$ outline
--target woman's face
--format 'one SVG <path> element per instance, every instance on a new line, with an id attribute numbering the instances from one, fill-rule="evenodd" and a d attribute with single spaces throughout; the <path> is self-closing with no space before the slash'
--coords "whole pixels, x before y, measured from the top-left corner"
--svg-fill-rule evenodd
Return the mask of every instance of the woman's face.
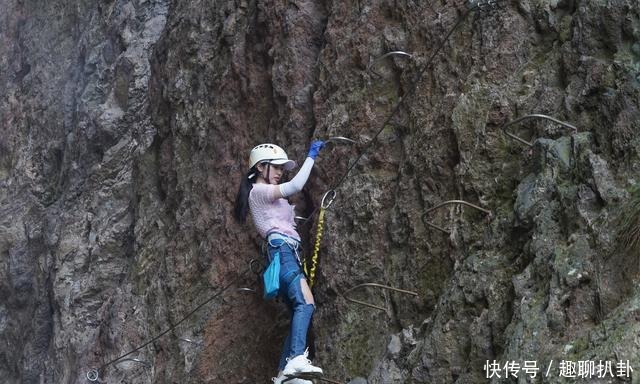
<path id="1" fill-rule="evenodd" d="M 273 184 L 278 185 L 282 177 L 284 170 L 284 166 L 282 165 L 271 164 L 265 163 L 266 164 L 261 164 L 257 167 L 260 174 L 263 179 L 269 184 Z M 269 180 L 267 180 L 267 173 L 269 177 Z"/>

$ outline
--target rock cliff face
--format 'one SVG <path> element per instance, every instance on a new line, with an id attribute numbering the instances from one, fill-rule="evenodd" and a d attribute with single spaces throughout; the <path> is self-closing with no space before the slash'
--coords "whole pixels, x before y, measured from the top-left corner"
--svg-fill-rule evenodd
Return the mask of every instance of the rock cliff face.
<path id="1" fill-rule="evenodd" d="M 315 292 L 317 309 L 314 319 L 315 360 L 334 380 L 357 383 L 486 383 L 488 363 L 536 361 L 540 371 L 533 381 L 522 373 L 508 382 L 561 382 L 559 361 L 613 361 L 613 378 L 589 380 L 638 382 L 640 367 L 640 79 L 640 6 L 636 0 L 514 0 L 467 15 L 433 59 L 428 61 L 469 7 L 462 1 L 245 1 L 66 1 L 0 0 L 0 375 L 5 383 L 87 383 L 87 371 L 98 367 L 100 383 L 261 383 L 273 376 L 288 319 L 282 306 L 241 288 L 261 289 L 248 263 L 259 256 L 260 241 L 250 224 L 239 225 L 230 213 L 250 147 L 261 142 L 279 142 L 294 159 L 303 160 L 310 139 L 344 135 L 359 142 L 353 146 L 330 146 L 323 151 L 304 194 L 295 199 L 300 216 L 312 214 L 325 191 L 335 186 L 358 156 L 363 155 L 340 187 L 328 214 Z M 368 281 L 418 292 L 418 297 L 368 288 L 353 293 L 353 297 L 387 308 L 386 312 L 348 302 L 342 293 Z M 508 126 L 508 131 L 533 143 L 529 147 L 502 133 L 501 126 L 528 114 L 545 114 L 576 126 L 577 132 L 545 119 L 531 119 Z M 127 357 L 147 362 L 112 361 L 175 325 L 173 330 Z M 428 210 L 446 200 L 464 200 L 491 211 L 491 215 L 462 204 Z M 633 378 L 618 377 L 616 363 L 629 360 Z M 393 50 L 404 50 L 413 56 L 374 60 Z M 308 244 L 315 230 L 307 223 L 299 227 Z M 400 107 L 388 124 L 381 125 L 399 102 Z M 190 310 L 207 303 L 182 322 Z M 421 79 L 416 76 L 429 63 Z"/>

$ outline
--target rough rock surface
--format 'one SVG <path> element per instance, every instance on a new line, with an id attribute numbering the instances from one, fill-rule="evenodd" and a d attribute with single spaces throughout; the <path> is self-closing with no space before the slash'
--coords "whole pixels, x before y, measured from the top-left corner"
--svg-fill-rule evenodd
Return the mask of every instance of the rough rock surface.
<path id="1" fill-rule="evenodd" d="M 272 377 L 288 321 L 281 305 L 238 287 L 260 288 L 247 265 L 259 255 L 260 241 L 250 225 L 236 224 L 230 213 L 249 148 L 263 141 L 282 143 L 292 157 L 301 160 L 312 137 L 346 136 L 359 141 L 354 147 L 332 146 L 323 151 L 304 194 L 295 200 L 300 216 L 312 214 L 325 191 L 335 185 L 359 154 L 363 156 L 338 189 L 337 201 L 329 208 L 315 293 L 318 308 L 314 320 L 315 360 L 331 378 L 354 383 L 486 383 L 486 362 L 536 361 L 542 372 L 554 360 L 553 374 L 535 382 L 568 382 L 557 374 L 559 361 L 627 361 L 634 369 L 633 377 L 590 380 L 638 382 L 640 367 L 640 134 L 640 6 L 636 0 L 513 0 L 466 17 L 431 62 L 429 58 L 468 8 L 462 1 L 166 0 L 48 1 L 0 0 L 0 367 L 0 376 L 5 383 L 86 383 L 87 370 L 99 367 L 103 383 L 262 383 Z M 367 281 L 418 292 L 418 297 L 369 288 L 352 293 L 354 297 L 387 308 L 386 312 L 349 303 L 341 293 Z M 549 115 L 577 126 L 577 133 L 545 120 L 527 120 L 508 129 L 533 144 L 530 148 L 504 135 L 500 127 L 516 118 L 533 113 Z M 165 331 L 202 303 L 207 303 L 168 334 L 128 356 L 148 363 L 111 361 Z M 428 209 L 445 200 L 464 200 L 492 211 L 491 216 L 467 206 L 452 205 L 424 214 Z M 376 57 L 396 49 L 414 55 L 375 61 Z M 315 230 L 306 224 L 299 229 L 308 244 Z M 382 123 L 400 100 L 402 105 L 386 127 Z M 522 376 L 493 382 L 529 382 Z M 418 81 L 416 76 L 426 63 L 431 64 Z M 429 225 L 446 227 L 448 235 Z"/>

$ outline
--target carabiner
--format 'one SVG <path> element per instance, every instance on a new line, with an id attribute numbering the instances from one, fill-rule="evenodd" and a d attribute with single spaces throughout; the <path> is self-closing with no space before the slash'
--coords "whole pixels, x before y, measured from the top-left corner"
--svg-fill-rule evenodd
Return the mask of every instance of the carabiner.
<path id="1" fill-rule="evenodd" d="M 99 377 L 99 373 L 97 369 L 91 369 L 86 373 L 86 377 L 89 381 L 94 382 L 98 381 Z"/>
<path id="2" fill-rule="evenodd" d="M 334 189 L 327 191 L 324 195 L 322 199 L 321 206 L 324 209 L 328 209 L 331 204 L 332 204 L 336 197 L 337 194 Z M 330 193 L 333 196 L 329 197 Z"/>

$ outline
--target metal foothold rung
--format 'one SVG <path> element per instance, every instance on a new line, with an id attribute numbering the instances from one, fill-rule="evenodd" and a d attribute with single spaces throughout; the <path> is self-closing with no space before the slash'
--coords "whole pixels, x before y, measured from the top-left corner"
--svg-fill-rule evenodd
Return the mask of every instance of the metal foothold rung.
<path id="1" fill-rule="evenodd" d="M 507 1 L 503 0 L 468 0 L 467 5 L 468 5 L 468 9 L 472 11 L 476 10 L 485 11 L 497 7 L 501 6 Z"/>
<path id="2" fill-rule="evenodd" d="M 433 228 L 443 232 L 450 236 L 450 232 L 446 229 L 430 222 L 424 218 L 431 212 L 448 205 L 458 204 L 465 205 L 485 213 L 491 218 L 493 215 L 491 211 L 468 202 L 463 200 L 450 200 L 441 203 L 425 211 L 422 216 L 422 219 L 425 224 Z"/>
<path id="3" fill-rule="evenodd" d="M 374 287 L 393 291 L 414 296 L 418 296 L 418 293 L 411 291 L 401 289 L 376 283 L 364 283 L 355 286 L 345 291 L 342 295 L 346 300 L 354 303 L 366 306 L 372 308 L 384 311 L 387 311 L 387 308 L 386 308 L 348 297 L 347 294 L 357 289 L 365 287 Z"/>
<path id="4" fill-rule="evenodd" d="M 202 346 L 203 344 L 203 343 L 189 339 L 190 338 L 181 338 L 178 340 L 193 344 L 198 346 Z"/>
<path id="5" fill-rule="evenodd" d="M 578 128 L 568 123 L 543 114 L 529 114 L 516 119 L 503 125 L 501 129 L 505 135 L 521 143 L 529 146 L 533 146 L 533 144 L 507 131 L 506 128 L 512 125 L 516 124 L 525 120 L 532 119 L 536 118 L 549 120 L 554 122 L 565 127 L 573 130 L 573 134 L 578 132 Z"/>
<path id="6" fill-rule="evenodd" d="M 115 362 L 115 365 L 119 364 L 123 362 L 129 361 L 141 364 L 147 367 L 151 367 L 151 363 L 142 360 L 137 358 L 124 358 Z"/>
<path id="7" fill-rule="evenodd" d="M 334 136 L 336 137 L 331 137 L 324 141 L 326 143 L 334 142 L 333 143 L 339 142 L 343 142 L 346 144 L 357 144 L 357 142 L 356 141 L 346 137 L 338 136 Z"/>
<path id="8" fill-rule="evenodd" d="M 379 73 L 377 72 L 373 69 L 376 64 L 380 61 L 387 57 L 396 55 L 398 56 L 402 56 L 410 58 L 413 58 L 413 55 L 405 52 L 403 51 L 391 51 L 379 57 L 372 62 L 367 69 L 375 74 L 380 77 L 384 77 Z"/>

